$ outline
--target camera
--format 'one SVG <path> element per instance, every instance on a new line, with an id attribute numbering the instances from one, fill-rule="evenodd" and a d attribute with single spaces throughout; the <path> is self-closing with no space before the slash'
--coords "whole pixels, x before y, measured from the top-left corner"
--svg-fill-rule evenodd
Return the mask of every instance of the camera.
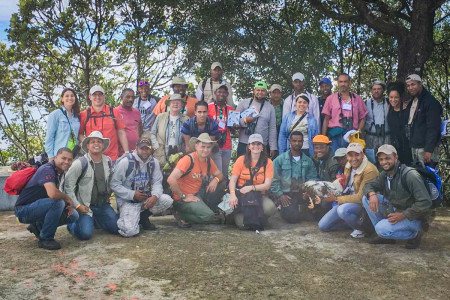
<path id="1" fill-rule="evenodd" d="M 245 134 L 250 135 L 254 134 L 256 126 L 256 123 L 254 122 L 250 123 L 248 123 L 246 128 L 245 129 Z"/>
<path id="2" fill-rule="evenodd" d="M 342 117 L 340 120 L 341 123 L 344 129 L 347 130 L 347 131 L 352 129 L 353 127 L 353 118 L 351 117 Z"/>
<path id="3" fill-rule="evenodd" d="M 147 190 L 146 190 L 143 188 L 139 188 L 139 189 L 142 193 L 146 194 L 147 197 L 151 197 L 152 196 L 151 191 Z"/>
<path id="4" fill-rule="evenodd" d="M 226 141 L 227 131 L 222 131 L 224 132 L 220 132 L 218 138 L 217 142 L 218 142 L 219 147 L 223 147 L 223 145 L 224 145 Z"/>
<path id="5" fill-rule="evenodd" d="M 375 125 L 376 135 L 379 136 L 384 136 L 385 134 L 385 125 L 383 124 L 377 124 Z"/>

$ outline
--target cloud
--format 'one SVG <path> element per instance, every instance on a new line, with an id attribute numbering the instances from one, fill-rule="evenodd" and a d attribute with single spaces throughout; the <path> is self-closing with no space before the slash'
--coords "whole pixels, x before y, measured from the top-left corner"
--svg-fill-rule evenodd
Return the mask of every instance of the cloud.
<path id="1" fill-rule="evenodd" d="M 10 18 L 12 14 L 18 11 L 18 6 L 19 0 L 8 0 L 4 1 L 0 1 L 0 22 L 7 22 L 9 23 Z"/>

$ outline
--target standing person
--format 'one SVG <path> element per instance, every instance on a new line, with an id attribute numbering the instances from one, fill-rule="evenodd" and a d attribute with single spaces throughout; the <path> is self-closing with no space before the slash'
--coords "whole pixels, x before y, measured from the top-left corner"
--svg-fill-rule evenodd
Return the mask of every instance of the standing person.
<path id="1" fill-rule="evenodd" d="M 288 150 L 279 155 L 273 162 L 274 168 L 274 177 L 270 188 L 272 193 L 277 198 L 276 201 L 281 207 L 281 217 L 289 223 L 295 223 L 300 222 L 307 211 L 307 203 L 304 201 L 300 185 L 309 180 L 317 180 L 317 174 L 316 168 L 312 160 L 308 156 L 303 153 L 302 148 L 304 136 L 300 131 L 293 131 L 289 137 L 290 146 Z"/>
<path id="2" fill-rule="evenodd" d="M 305 90 L 306 83 L 304 74 L 297 72 L 292 77 L 292 83 L 294 90 L 292 94 L 287 97 L 284 101 L 283 110 L 283 119 L 288 113 L 296 111 L 296 100 L 298 96 L 303 93 L 307 96 L 310 102 L 308 109 L 308 113 L 313 116 L 316 120 L 318 125 L 320 122 L 320 116 L 319 105 L 318 101 L 317 96 Z"/>
<path id="3" fill-rule="evenodd" d="M 173 94 L 179 94 L 183 99 L 183 106 L 180 111 L 181 113 L 186 115 L 190 118 L 195 115 L 195 104 L 199 101 L 195 97 L 191 97 L 186 94 L 187 89 L 189 85 L 183 77 L 173 77 L 171 87 L 173 91 Z M 156 116 L 162 113 L 169 111 L 170 109 L 166 104 L 166 100 L 168 100 L 171 95 L 167 95 L 160 99 L 158 103 L 153 110 L 153 114 Z"/>
<path id="4" fill-rule="evenodd" d="M 302 152 L 306 155 L 312 157 L 314 153 L 314 149 L 312 143 L 313 137 L 317 135 L 319 131 L 316 119 L 308 113 L 308 107 L 310 101 L 306 94 L 300 94 L 296 100 L 296 104 L 297 110 L 288 114 L 283 120 L 281 127 L 279 136 L 278 141 L 278 145 L 280 153 L 283 153 L 289 148 L 290 144 L 288 140 L 290 135 L 294 131 L 300 131 L 303 135 L 304 138 L 302 148 Z"/>
<path id="5" fill-rule="evenodd" d="M 319 180 L 326 181 L 335 181 L 336 177 L 339 167 L 338 163 L 333 157 L 330 147 L 331 142 L 327 136 L 323 135 L 316 135 L 312 140 L 314 151 L 314 155 L 312 158 L 316 166 L 317 171 Z"/>
<path id="6" fill-rule="evenodd" d="M 153 150 L 153 156 L 157 159 L 161 166 L 164 166 L 167 162 L 170 155 L 185 151 L 184 139 L 181 130 L 184 123 L 188 118 L 186 115 L 181 113 L 185 100 L 180 94 L 172 94 L 169 99 L 165 100 L 166 104 L 165 105 L 171 109 L 167 112 L 162 113 L 157 116 L 151 131 L 150 137 L 152 142 Z"/>
<path id="7" fill-rule="evenodd" d="M 323 77 L 319 82 L 319 91 L 320 95 L 318 98 L 319 109 L 320 115 L 320 123 L 318 124 L 321 131 L 324 119 L 324 115 L 322 113 L 325 102 L 328 96 L 330 96 L 332 92 L 332 83 L 330 79 L 326 77 Z"/>
<path id="8" fill-rule="evenodd" d="M 399 160 L 402 164 L 411 165 L 412 161 L 412 153 L 410 143 L 405 131 L 408 121 L 410 109 L 411 106 L 405 102 L 405 93 L 406 91 L 404 82 L 396 82 L 389 84 L 388 88 L 389 110 L 387 117 L 387 121 L 390 129 L 390 140 L 392 144 L 397 150 Z"/>
<path id="9" fill-rule="evenodd" d="M 72 200 L 68 195 L 63 193 L 58 189 L 64 172 L 68 170 L 71 164 L 73 159 L 71 150 L 67 148 L 60 148 L 52 161 L 41 166 L 25 186 L 19 196 L 15 205 L 15 215 L 20 223 L 30 224 L 27 229 L 38 238 L 38 247 L 50 250 L 59 250 L 61 246 L 54 238 L 58 226 L 75 222 L 80 217 L 74 209 Z"/>
<path id="10" fill-rule="evenodd" d="M 152 157 L 152 145 L 150 139 L 144 136 L 139 139 L 136 146 L 136 150 L 121 159 L 116 165 L 111 181 L 111 189 L 115 193 L 120 217 L 117 222 L 118 232 L 125 237 L 130 237 L 138 234 L 141 226 L 143 230 L 156 230 L 156 227 L 147 219 L 153 214 L 160 213 L 168 209 L 172 205 L 173 200 L 169 195 L 163 194 L 162 180 L 163 178 L 158 161 Z"/>
<path id="11" fill-rule="evenodd" d="M 259 134 L 252 134 L 249 138 L 245 155 L 240 156 L 234 164 L 229 184 L 229 189 L 230 193 L 229 204 L 231 208 L 236 209 L 234 213 L 234 220 L 237 227 L 241 229 L 258 230 L 263 230 L 266 219 L 272 216 L 276 213 L 276 207 L 272 200 L 263 194 L 270 189 L 273 177 L 273 163 L 264 150 L 263 137 Z M 251 203 L 256 201 L 256 205 Z"/>
<path id="12" fill-rule="evenodd" d="M 263 144 L 270 149 L 270 157 L 276 157 L 278 147 L 277 142 L 276 119 L 275 111 L 272 105 L 266 101 L 267 93 L 267 84 L 262 81 L 255 82 L 253 93 L 253 98 L 244 99 L 237 106 L 236 110 L 242 112 L 253 106 L 259 114 L 256 118 L 251 116 L 240 119 L 241 130 L 240 128 L 239 142 L 237 152 L 238 157 L 246 153 L 248 139 L 251 134 L 258 133 L 263 137 Z"/>
<path id="13" fill-rule="evenodd" d="M 219 85 L 226 85 L 228 89 L 229 93 L 227 100 L 227 104 L 234 107 L 232 89 L 230 84 L 223 80 L 223 70 L 222 66 L 220 62 L 214 62 L 211 66 L 210 77 L 200 82 L 195 94 L 197 99 L 200 101 L 204 101 L 208 103 L 214 100 L 214 92 Z"/>
<path id="14" fill-rule="evenodd" d="M 102 154 L 108 147 L 110 143 L 108 138 L 103 138 L 101 133 L 97 131 L 93 131 L 82 143 L 82 147 L 86 154 L 78 159 L 74 161 L 67 173 L 63 184 L 64 190 L 73 201 L 75 208 L 80 215 L 77 221 L 67 226 L 68 230 L 76 237 L 81 240 L 87 240 L 91 238 L 93 233 L 94 225 L 113 234 L 117 234 L 118 230 L 117 224 L 118 216 L 109 203 L 109 199 L 111 192 L 109 188 L 109 181 L 111 173 L 111 158 Z"/>
<path id="15" fill-rule="evenodd" d="M 389 101 L 383 96 L 386 89 L 386 85 L 382 80 L 374 79 L 371 86 L 371 92 L 372 98 L 366 101 L 367 114 L 365 119 L 366 149 L 373 149 L 374 153 L 376 153 L 379 146 L 389 143 L 389 126 L 387 120 L 387 116 L 389 109 Z"/>
<path id="16" fill-rule="evenodd" d="M 216 165 L 221 172 L 222 172 L 226 181 L 228 178 L 228 170 L 231 157 L 232 145 L 230 129 L 227 125 L 228 115 L 229 112 L 234 110 L 231 106 L 226 103 L 228 95 L 228 87 L 225 85 L 220 85 L 215 91 L 215 101 L 208 103 L 208 117 L 215 121 L 218 125 L 219 134 L 217 140 L 219 147 L 219 152 L 214 153 L 212 157 Z"/>
<path id="17" fill-rule="evenodd" d="M 61 107 L 50 113 L 47 120 L 47 130 L 45 142 L 45 150 L 48 156 L 49 160 L 53 159 L 60 148 L 67 147 L 72 151 L 77 144 L 77 140 L 80 127 L 80 105 L 76 94 L 74 90 L 70 88 L 65 88 L 61 94 Z"/>
<path id="18" fill-rule="evenodd" d="M 125 88 L 122 92 L 121 96 L 122 104 L 115 108 L 114 107 L 114 112 L 116 112 L 122 116 L 125 123 L 125 131 L 128 143 L 129 150 L 132 151 L 134 150 L 137 141 L 143 132 L 143 126 L 141 118 L 141 114 L 133 105 L 135 98 L 135 94 L 133 90 L 129 88 Z M 119 144 L 119 156 L 123 156 L 124 151 Z"/>
<path id="19" fill-rule="evenodd" d="M 117 160 L 118 156 L 118 142 L 122 147 L 125 153 L 129 153 L 127 137 L 125 131 L 125 124 L 122 117 L 119 113 L 114 111 L 111 107 L 105 104 L 105 92 L 101 86 L 96 85 L 90 89 L 89 98 L 92 104 L 88 109 L 81 112 L 80 117 L 80 129 L 78 138 L 81 143 L 92 131 L 100 131 L 104 137 L 110 139 L 110 145 L 104 154 L 110 157 L 113 162 Z"/>
<path id="20" fill-rule="evenodd" d="M 425 165 L 429 165 L 434 168 L 438 164 L 439 158 L 439 151 L 438 147 L 440 142 L 441 134 L 441 125 L 443 110 L 441 105 L 431 93 L 424 88 L 420 76 L 416 74 L 411 74 L 406 79 L 407 90 L 413 100 L 412 100 L 408 122 L 410 134 L 410 143 L 412 148 L 413 162 L 419 162 Z"/>
<path id="21" fill-rule="evenodd" d="M 150 95 L 150 91 L 149 82 L 145 81 L 140 81 L 138 84 L 138 89 L 139 97 L 134 100 L 133 107 L 137 109 L 140 113 L 143 126 L 143 131 L 148 135 L 156 116 L 153 115 L 153 111 L 157 103 L 156 99 Z"/>
<path id="22" fill-rule="evenodd" d="M 364 193 L 363 204 L 373 225 L 378 236 L 369 241 L 370 244 L 393 244 L 398 240 L 407 240 L 405 248 L 410 249 L 419 248 L 423 233 L 422 228 L 424 222 L 427 222 L 432 213 L 430 196 L 422 178 L 418 172 L 404 165 L 399 163 L 396 149 L 391 145 L 383 145 L 378 148 L 377 157 L 379 162 L 383 170 L 376 178 L 365 185 L 363 193 Z"/>
<path id="23" fill-rule="evenodd" d="M 365 104 L 359 95 L 350 92 L 351 80 L 349 74 L 340 74 L 338 77 L 338 84 L 339 92 L 333 94 L 328 97 L 321 113 L 325 115 L 322 128 L 322 134 L 329 136 L 332 142 L 331 146 L 333 154 L 337 148 L 346 147 L 347 143 L 343 138 L 346 132 L 353 129 L 358 130 L 363 133 L 365 123 L 365 119 L 367 112 Z"/>
<path id="24" fill-rule="evenodd" d="M 275 110 L 276 119 L 277 133 L 277 137 L 279 134 L 283 116 L 283 110 L 284 102 L 282 98 L 282 89 L 281 85 L 277 84 L 273 84 L 270 88 L 270 102 L 274 108 Z"/>
<path id="25" fill-rule="evenodd" d="M 337 202 L 338 204 L 322 217 L 318 224 L 320 230 L 325 232 L 349 228 L 353 229 L 350 237 L 357 238 L 361 238 L 365 236 L 359 221 L 363 212 L 362 201 L 364 186 L 378 175 L 378 171 L 375 165 L 369 162 L 363 151 L 362 145 L 355 143 L 350 143 L 346 150 L 347 162 L 344 173 L 346 177 L 345 182 L 345 188 L 342 196 L 336 196 L 330 193 L 328 198 L 322 199 L 328 202 Z"/>

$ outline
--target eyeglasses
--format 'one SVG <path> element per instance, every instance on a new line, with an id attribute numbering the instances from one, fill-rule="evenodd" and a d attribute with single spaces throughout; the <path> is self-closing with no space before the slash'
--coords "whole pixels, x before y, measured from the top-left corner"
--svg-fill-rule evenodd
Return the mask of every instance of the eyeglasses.
<path id="1" fill-rule="evenodd" d="M 148 85 L 150 84 L 146 81 L 140 81 L 138 85 L 140 86 L 145 85 L 149 86 Z"/>

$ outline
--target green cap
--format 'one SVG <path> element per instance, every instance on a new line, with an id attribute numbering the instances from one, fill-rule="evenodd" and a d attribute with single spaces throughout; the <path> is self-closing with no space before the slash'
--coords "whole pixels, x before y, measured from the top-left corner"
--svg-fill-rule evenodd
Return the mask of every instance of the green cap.
<path id="1" fill-rule="evenodd" d="M 257 81 L 254 86 L 255 90 L 257 88 L 263 88 L 267 90 L 267 84 L 263 81 Z"/>

